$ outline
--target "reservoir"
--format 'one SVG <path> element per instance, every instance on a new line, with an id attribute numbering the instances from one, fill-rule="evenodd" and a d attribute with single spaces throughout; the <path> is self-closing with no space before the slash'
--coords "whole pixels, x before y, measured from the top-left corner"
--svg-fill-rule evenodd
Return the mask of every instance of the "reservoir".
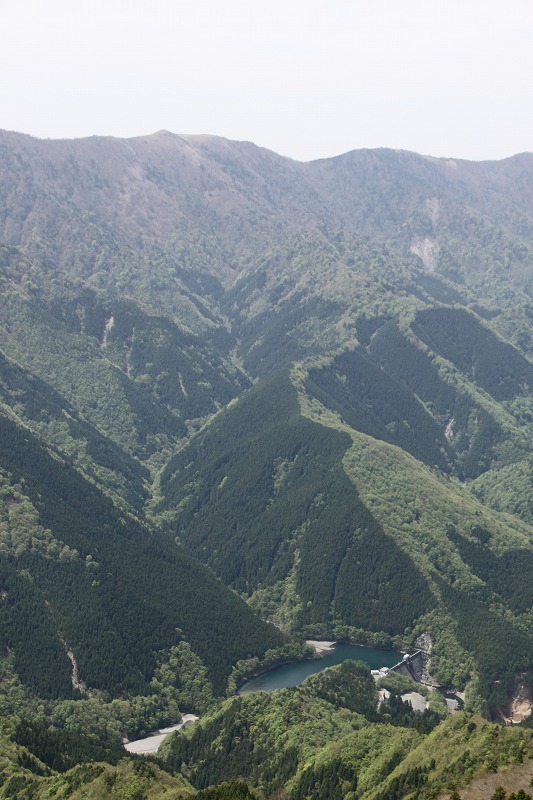
<path id="1" fill-rule="evenodd" d="M 286 688 L 297 685 L 310 675 L 349 659 L 363 661 L 372 669 L 393 666 L 403 659 L 403 653 L 397 651 L 383 650 L 359 645 L 337 644 L 321 658 L 282 665 L 274 668 L 251 679 L 244 684 L 239 691 L 240 695 L 261 691 L 268 691 L 281 688 Z"/>

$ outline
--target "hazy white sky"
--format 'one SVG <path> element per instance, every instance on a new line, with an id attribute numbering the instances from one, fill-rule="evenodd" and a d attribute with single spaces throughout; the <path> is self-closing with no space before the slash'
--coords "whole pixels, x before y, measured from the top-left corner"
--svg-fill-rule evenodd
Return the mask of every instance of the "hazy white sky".
<path id="1" fill-rule="evenodd" d="M 533 0 L 242 0 L 0 0 L 0 128 L 57 138 L 97 135 L 136 136 L 164 128 L 177 133 L 207 133 L 248 140 L 299 160 L 326 157 L 357 148 L 387 146 L 431 154 L 476 159 L 500 158 L 533 148 Z"/>

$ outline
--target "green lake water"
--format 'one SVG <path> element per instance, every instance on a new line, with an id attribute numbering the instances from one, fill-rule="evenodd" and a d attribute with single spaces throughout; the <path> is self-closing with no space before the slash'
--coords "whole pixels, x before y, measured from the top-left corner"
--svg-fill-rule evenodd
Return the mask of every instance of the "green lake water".
<path id="1" fill-rule="evenodd" d="M 268 691 L 281 688 L 286 688 L 300 684 L 305 678 L 326 668 L 343 662 L 350 659 L 363 661 L 372 669 L 377 669 L 381 667 L 391 667 L 403 659 L 403 653 L 396 651 L 390 651 L 357 645 L 337 644 L 332 651 L 325 653 L 321 659 L 309 660 L 282 665 L 274 668 L 246 682 L 241 688 L 239 694 L 246 694 L 261 691 Z"/>

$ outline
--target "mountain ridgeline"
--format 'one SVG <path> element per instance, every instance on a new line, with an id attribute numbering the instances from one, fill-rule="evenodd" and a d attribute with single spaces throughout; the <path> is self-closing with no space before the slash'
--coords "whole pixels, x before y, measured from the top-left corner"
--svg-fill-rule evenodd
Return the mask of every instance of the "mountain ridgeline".
<path id="1" fill-rule="evenodd" d="M 473 778 L 476 770 L 515 766 L 530 758 L 529 732 L 507 735 L 479 717 L 446 719 L 442 703 L 417 716 L 394 693 L 379 713 L 375 685 L 363 665 L 343 667 L 275 697 L 235 698 L 235 691 L 246 674 L 307 653 L 304 639 L 335 639 L 403 649 L 427 648 L 431 681 L 465 690 L 465 709 L 495 720 L 514 718 L 518 699 L 528 705 L 533 695 L 533 325 L 533 155 L 525 154 L 497 163 L 471 163 L 390 150 L 360 151 L 303 165 L 247 143 L 161 132 L 143 138 L 46 141 L 0 131 L 0 709 L 8 763 L 0 762 L 0 797 L 71 796 L 89 782 L 96 792 L 146 799 L 172 789 L 177 798 L 229 780 L 211 796 L 253 798 L 256 791 L 294 798 L 433 797 Z M 169 744 L 158 768 L 138 761 L 116 763 L 120 741 L 176 722 L 186 710 L 206 718 Z M 448 767 L 438 754 L 449 737 Z M 469 764 L 459 751 L 471 739 Z"/>
<path id="2" fill-rule="evenodd" d="M 300 414 L 296 392 L 285 372 L 256 385 L 236 406 L 218 419 L 169 462 L 162 475 L 163 509 L 181 508 L 177 530 L 184 544 L 207 563 L 224 582 L 250 594 L 262 587 L 278 587 L 292 575 L 301 605 L 293 625 L 299 630 L 315 623 L 327 625 L 331 619 L 373 631 L 400 634 L 434 603 L 425 579 L 417 573 L 412 562 L 383 531 L 363 504 L 342 468 L 342 458 L 351 443 L 347 434 L 318 425 Z M 189 498 L 186 494 L 192 485 L 199 487 Z"/>

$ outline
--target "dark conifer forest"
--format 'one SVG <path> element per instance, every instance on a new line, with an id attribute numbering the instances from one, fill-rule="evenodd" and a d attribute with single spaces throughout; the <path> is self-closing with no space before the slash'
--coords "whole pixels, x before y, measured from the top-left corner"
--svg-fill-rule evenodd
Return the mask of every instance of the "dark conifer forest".
<path id="1" fill-rule="evenodd" d="M 153 800 L 194 796 L 216 800 L 385 800 L 466 796 L 526 797 L 533 772 L 533 155 L 526 154 L 501 162 L 453 162 L 383 149 L 301 164 L 244 142 L 161 133 L 128 140 L 98 137 L 59 142 L 0 131 L 0 797 Z M 316 673 L 297 686 L 239 695 L 245 680 L 272 667 L 313 658 L 316 640 L 421 654 L 417 682 L 397 671 L 373 675 L 365 662 L 348 661 Z M 132 753 L 122 745 L 184 722 L 151 756 Z"/>

